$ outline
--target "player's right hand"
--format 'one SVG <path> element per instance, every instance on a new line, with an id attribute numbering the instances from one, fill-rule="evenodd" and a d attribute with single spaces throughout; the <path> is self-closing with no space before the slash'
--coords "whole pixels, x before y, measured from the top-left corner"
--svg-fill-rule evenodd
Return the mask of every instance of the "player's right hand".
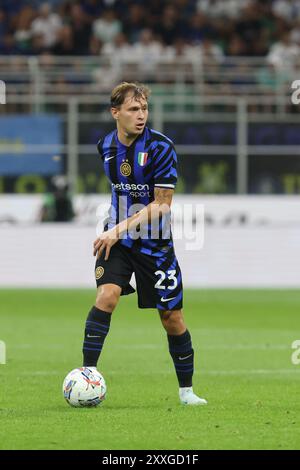
<path id="1" fill-rule="evenodd" d="M 118 240 L 117 231 L 115 227 L 113 229 L 103 232 L 94 242 L 93 247 L 94 245 L 93 254 L 95 257 L 98 252 L 98 258 L 99 258 L 104 250 L 105 250 L 105 260 L 106 262 L 108 258 L 110 253 L 111 248 Z"/>

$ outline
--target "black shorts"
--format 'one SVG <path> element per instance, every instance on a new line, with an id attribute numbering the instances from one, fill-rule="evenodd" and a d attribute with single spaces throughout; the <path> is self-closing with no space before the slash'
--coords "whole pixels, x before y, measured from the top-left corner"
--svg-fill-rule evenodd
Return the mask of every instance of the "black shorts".
<path id="1" fill-rule="evenodd" d="M 160 257 L 150 256 L 124 246 L 118 241 L 111 249 L 109 257 L 107 261 L 104 260 L 105 254 L 105 249 L 96 261 L 95 272 L 97 288 L 101 285 L 111 283 L 120 286 L 122 289 L 121 295 L 126 295 L 135 292 L 135 289 L 129 284 L 133 273 L 135 274 L 138 299 L 138 306 L 141 308 L 156 308 L 160 310 L 176 310 L 182 308 L 183 294 L 181 271 L 174 250 L 171 248 L 167 253 Z"/>

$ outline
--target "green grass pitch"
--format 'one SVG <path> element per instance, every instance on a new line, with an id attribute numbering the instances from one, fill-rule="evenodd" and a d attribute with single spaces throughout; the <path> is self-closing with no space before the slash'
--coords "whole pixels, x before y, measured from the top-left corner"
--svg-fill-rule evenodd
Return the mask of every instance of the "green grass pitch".
<path id="1" fill-rule="evenodd" d="M 300 338 L 300 291 L 230 290 L 185 290 L 185 318 L 192 335 L 195 352 L 194 390 L 210 402 L 206 407 L 186 407 L 179 404 L 177 382 L 167 347 L 166 336 L 155 310 L 138 310 L 135 295 L 122 298 L 113 316 L 110 334 L 106 340 L 99 368 L 106 380 L 108 388 L 107 398 L 101 407 L 93 409 L 73 409 L 62 398 L 62 381 L 70 370 L 81 365 L 81 350 L 84 324 L 87 313 L 94 300 L 94 290 L 0 290 L 0 340 L 5 341 L 7 348 L 7 364 L 0 367 L 0 449 L 171 449 L 300 449 L 300 367 L 291 363 L 292 342 Z"/>

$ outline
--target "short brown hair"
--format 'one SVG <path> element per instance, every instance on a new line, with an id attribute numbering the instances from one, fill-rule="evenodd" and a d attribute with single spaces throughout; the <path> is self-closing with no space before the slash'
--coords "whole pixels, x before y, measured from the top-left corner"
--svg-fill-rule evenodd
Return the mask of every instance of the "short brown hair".
<path id="1" fill-rule="evenodd" d="M 111 95 L 111 106 L 116 108 L 121 106 L 124 102 L 126 97 L 129 92 L 132 92 L 134 99 L 139 99 L 143 98 L 148 100 L 151 92 L 149 88 L 145 85 L 137 82 L 122 82 L 113 89 Z"/>

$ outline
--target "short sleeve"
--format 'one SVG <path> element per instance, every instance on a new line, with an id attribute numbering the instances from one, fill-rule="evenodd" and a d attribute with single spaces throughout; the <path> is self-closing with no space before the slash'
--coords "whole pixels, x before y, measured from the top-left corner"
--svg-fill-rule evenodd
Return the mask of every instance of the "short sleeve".
<path id="1" fill-rule="evenodd" d="M 172 142 L 159 142 L 159 143 L 154 152 L 154 186 L 158 187 L 174 189 L 176 185 L 177 181 L 177 157 L 176 152 L 174 146 Z"/>

